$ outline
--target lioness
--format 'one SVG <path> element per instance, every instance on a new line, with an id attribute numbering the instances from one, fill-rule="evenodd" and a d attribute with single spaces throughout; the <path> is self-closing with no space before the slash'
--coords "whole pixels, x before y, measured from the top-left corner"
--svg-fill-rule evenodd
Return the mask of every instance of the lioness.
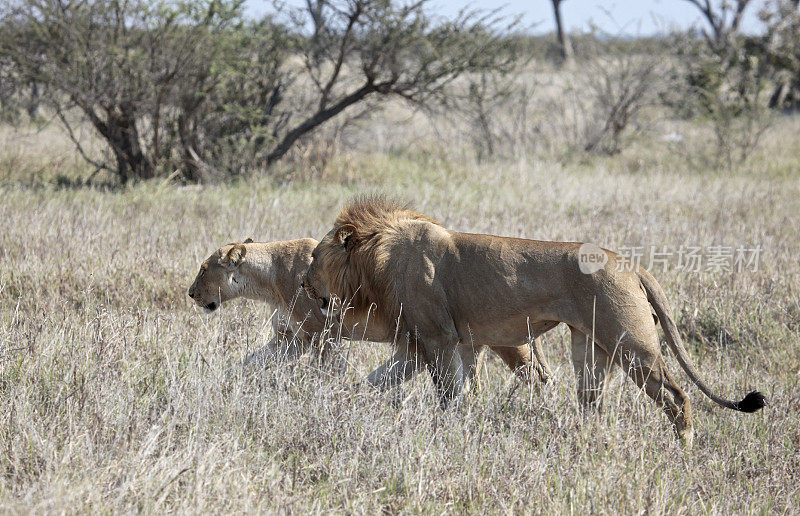
<path id="1" fill-rule="evenodd" d="M 282 358 L 293 361 L 310 349 L 324 355 L 325 349 L 318 345 L 318 338 L 328 322 L 316 303 L 301 293 L 301 280 L 311 260 L 311 252 L 319 242 L 309 238 L 278 242 L 256 243 L 249 239 L 242 243 L 229 244 L 220 248 L 204 261 L 187 294 L 207 312 L 214 312 L 223 302 L 240 297 L 264 301 L 277 309 L 278 316 L 272 319 L 274 336 L 266 346 L 245 358 L 245 365 Z M 381 388 L 388 388 L 409 379 L 417 371 L 420 361 L 412 349 L 399 360 L 390 360 L 371 373 L 368 378 L 369 384 Z M 494 350 L 518 376 L 529 380 L 527 364 L 531 364 L 542 381 L 546 382 L 551 375 L 545 359 L 532 360 L 528 344 L 514 347 L 502 347 Z M 468 379 L 478 378 L 485 358 L 485 346 L 464 345 L 459 348 L 460 358 L 466 365 Z M 371 324 L 344 327 L 345 336 L 367 341 L 375 336 Z M 538 353 L 540 342 L 535 341 L 533 347 Z M 379 329 L 379 338 L 386 334 Z"/>
<path id="2" fill-rule="evenodd" d="M 578 397 L 583 404 L 594 404 L 602 392 L 611 365 L 618 364 L 665 410 L 679 436 L 688 447 L 693 441 L 690 401 L 669 374 L 662 356 L 657 331 L 651 315 L 651 304 L 663 327 L 667 342 L 687 374 L 709 398 L 724 407 L 750 413 L 764 406 L 764 396 L 753 391 L 738 403 L 716 396 L 698 375 L 681 341 L 664 294 L 657 281 L 644 269 L 627 265 L 619 255 L 602 249 L 608 260 L 592 273 L 581 273 L 580 243 L 548 242 L 451 231 L 427 217 L 380 198 L 358 200 L 342 209 L 333 227 L 312 252 L 312 262 L 304 282 L 308 295 L 327 310 L 337 309 L 335 299 L 345 299 L 353 308 L 351 318 L 365 318 L 371 306 L 375 311 L 369 315 L 389 332 L 407 336 L 426 355 L 443 406 L 461 396 L 462 362 L 456 350 L 459 342 L 491 342 L 493 346 L 516 345 L 532 333 L 537 336 L 563 322 L 571 329 L 571 354 L 578 381 Z"/>

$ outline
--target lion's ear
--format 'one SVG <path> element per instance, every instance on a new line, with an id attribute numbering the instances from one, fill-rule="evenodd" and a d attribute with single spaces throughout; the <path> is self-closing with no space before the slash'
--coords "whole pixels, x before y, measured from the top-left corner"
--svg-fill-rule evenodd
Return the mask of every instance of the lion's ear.
<path id="1" fill-rule="evenodd" d="M 356 227 L 350 224 L 345 224 L 338 228 L 335 233 L 334 237 L 336 241 L 344 247 L 348 248 L 352 235 L 356 232 Z"/>
<path id="2" fill-rule="evenodd" d="M 245 244 L 252 243 L 255 241 L 251 238 L 246 238 L 248 239 L 245 239 L 243 243 Z"/>
<path id="3" fill-rule="evenodd" d="M 234 244 L 228 252 L 222 257 L 220 261 L 223 265 L 227 265 L 236 266 L 240 265 L 243 261 L 247 251 L 245 245 L 241 244 Z"/>

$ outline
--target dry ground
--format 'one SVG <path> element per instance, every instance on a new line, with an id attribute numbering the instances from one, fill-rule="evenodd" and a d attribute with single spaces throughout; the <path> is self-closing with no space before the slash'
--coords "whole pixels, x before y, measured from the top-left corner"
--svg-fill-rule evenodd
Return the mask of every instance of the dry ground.
<path id="1" fill-rule="evenodd" d="M 0 146 L 0 380 L 0 512 L 255 512 L 396 512 L 796 513 L 800 504 L 800 339 L 800 190 L 798 122 L 787 117 L 770 130 L 764 147 L 747 166 L 728 174 L 692 169 L 674 149 L 650 139 L 613 158 L 552 159 L 532 158 L 479 163 L 447 152 L 361 152 L 334 161 L 320 179 L 281 185 L 262 178 L 218 186 L 182 187 L 156 181 L 123 189 L 76 187 L 55 176 L 65 171 L 89 175 L 56 133 L 24 136 L 5 130 Z M 234 302 L 213 317 L 204 316 L 185 295 L 201 260 L 218 245 L 251 236 L 259 241 L 323 235 L 340 206 L 354 194 L 380 191 L 398 197 L 455 229 L 543 239 L 591 241 L 604 246 L 762 246 L 758 270 L 707 272 L 653 270 L 667 293 L 699 369 L 716 391 L 738 399 L 753 387 L 765 391 L 771 405 L 756 415 L 741 415 L 713 406 L 670 361 L 695 404 L 696 440 L 693 452 L 682 451 L 661 411 L 618 373 L 610 391 L 605 412 L 583 416 L 577 406 L 564 329 L 546 336 L 546 352 L 556 374 L 554 383 L 541 389 L 520 388 L 497 362 L 490 363 L 483 391 L 458 411 L 439 412 L 426 374 L 390 395 L 354 394 L 347 387 L 390 353 L 386 345 L 351 344 L 347 374 L 335 377 L 306 365 L 274 368 L 252 378 L 225 374 L 228 367 L 268 340 L 270 308 L 250 302 Z M 38 180 L 21 180 L 38 171 Z"/>

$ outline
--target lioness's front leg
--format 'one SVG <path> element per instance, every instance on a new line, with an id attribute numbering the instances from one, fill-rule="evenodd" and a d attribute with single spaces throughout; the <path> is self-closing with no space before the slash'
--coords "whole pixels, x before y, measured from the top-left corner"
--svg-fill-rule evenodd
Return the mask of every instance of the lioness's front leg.
<path id="1" fill-rule="evenodd" d="M 401 384 L 409 380 L 421 369 L 425 359 L 414 351 L 407 348 L 396 350 L 392 357 L 369 374 L 367 378 L 369 384 L 383 391 Z M 464 373 L 464 390 L 477 389 L 479 381 L 478 375 L 485 361 L 487 346 L 459 345 L 459 352 L 462 361 Z"/>
<path id="2" fill-rule="evenodd" d="M 480 373 L 485 364 L 488 347 L 484 345 L 459 344 L 459 353 L 461 358 L 464 378 L 463 384 L 465 392 L 478 392 L 480 388 Z"/>
<path id="3" fill-rule="evenodd" d="M 305 351 L 306 346 L 299 337 L 288 331 L 278 331 L 276 334 L 266 345 L 250 354 L 244 360 L 242 366 L 245 368 L 257 366 L 265 367 L 269 364 L 281 361 L 293 362 L 300 358 Z"/>
<path id="4" fill-rule="evenodd" d="M 242 363 L 242 367 L 246 369 L 252 367 L 266 367 L 267 364 L 275 361 L 277 355 L 278 343 L 279 338 L 275 335 L 266 345 L 255 351 L 247 355 Z"/>
<path id="5" fill-rule="evenodd" d="M 536 373 L 542 383 L 547 383 L 553 375 L 541 349 L 542 342 L 540 337 L 536 337 L 533 342 L 514 347 L 491 347 L 492 351 L 498 355 L 515 374 L 519 378 L 528 383 L 533 383 L 533 377 L 531 373 L 532 368 Z M 478 374 L 480 371 L 480 363 L 478 369 Z"/>
<path id="6" fill-rule="evenodd" d="M 422 362 L 417 355 L 406 346 L 397 346 L 394 353 L 391 358 L 368 375 L 367 380 L 370 386 L 377 388 L 382 391 L 387 390 L 404 382 L 410 379 L 421 367 Z"/>

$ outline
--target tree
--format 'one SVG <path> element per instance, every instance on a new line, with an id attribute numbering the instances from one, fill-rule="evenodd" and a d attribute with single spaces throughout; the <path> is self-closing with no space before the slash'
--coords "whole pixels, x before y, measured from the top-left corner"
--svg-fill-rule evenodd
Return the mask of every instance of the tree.
<path id="1" fill-rule="evenodd" d="M 18 80 L 15 73 L 15 64 L 6 56 L 0 56 L 0 120 L 5 121 L 13 120 L 17 117 L 19 110 L 17 96 L 19 87 Z"/>
<path id="2" fill-rule="evenodd" d="M 24 0 L 2 4 L 7 26 L 0 43 L 0 53 L 12 56 L 23 78 L 43 86 L 42 100 L 56 115 L 84 158 L 98 169 L 107 169 L 116 173 L 121 181 L 153 178 L 170 158 L 173 120 L 181 93 L 196 85 L 191 82 L 198 70 L 209 68 L 218 45 L 210 44 L 216 34 L 227 29 L 236 19 L 236 6 L 214 1 L 192 3 L 100 0 L 96 1 Z M 88 155 L 75 136 L 75 124 L 88 122 L 108 146 L 113 162 L 101 161 Z M 82 115 L 78 120 L 69 114 L 75 110 Z"/>
<path id="3" fill-rule="evenodd" d="M 765 57 L 762 37 L 729 37 L 724 47 L 713 47 L 707 38 L 700 39 L 689 33 L 675 42 L 676 55 L 673 61 L 675 82 L 662 93 L 662 100 L 681 117 L 694 117 L 710 126 L 715 137 L 711 142 L 713 150 L 712 159 L 703 165 L 732 169 L 744 163 L 758 146 L 762 136 L 773 120 L 767 105 L 767 91 L 772 83 L 772 73 L 768 61 Z M 704 160 L 703 153 L 694 153 L 693 160 L 698 156 Z"/>
<path id="4" fill-rule="evenodd" d="M 552 0 L 553 9 L 555 18 L 557 39 L 558 39 L 559 50 L 562 62 L 567 62 L 572 58 L 573 52 L 569 36 L 565 30 L 561 13 L 561 5 L 565 0 Z"/>
<path id="5" fill-rule="evenodd" d="M 604 53 L 599 55 L 587 65 L 584 88 L 593 98 L 593 112 L 587 113 L 585 151 L 590 152 L 599 152 L 611 155 L 617 154 L 623 150 L 623 138 L 639 120 L 646 106 L 651 103 L 657 86 L 658 60 L 637 55 L 624 54 L 616 55 Z"/>
<path id="6" fill-rule="evenodd" d="M 465 74 L 509 69 L 515 64 L 517 56 L 498 28 L 499 19 L 474 11 L 464 11 L 452 20 L 437 22 L 426 13 L 424 1 L 408 4 L 377 0 L 308 0 L 306 12 L 295 17 L 295 29 L 299 31 L 310 22 L 314 32 L 306 39 L 302 40 L 300 49 L 307 78 L 313 86 L 312 104 L 297 113 L 296 122 L 283 134 L 267 157 L 268 164 L 280 158 L 300 137 L 344 111 L 370 97 L 397 96 L 413 104 L 424 105 L 443 97 L 454 80 Z"/>
<path id="7" fill-rule="evenodd" d="M 745 11 L 750 4 L 752 0 L 736 0 L 732 2 L 725 0 L 712 4 L 711 0 L 685 0 L 697 7 L 707 22 L 710 29 L 704 29 L 703 34 L 707 42 L 714 51 L 718 53 L 724 52 L 730 45 L 731 39 L 738 36 Z"/>
<path id="8" fill-rule="evenodd" d="M 44 86 L 42 96 L 72 137 L 76 121 L 69 114 L 77 111 L 108 145 L 112 161 L 89 156 L 73 136 L 76 147 L 95 167 L 111 170 L 123 181 L 148 178 L 177 170 L 189 181 L 273 165 L 303 138 L 331 120 L 393 96 L 421 106 L 444 96 L 457 78 L 465 74 L 513 67 L 516 55 L 509 51 L 499 18 L 469 10 L 448 21 L 429 16 L 425 0 L 410 4 L 389 0 L 309 0 L 301 10 L 277 4 L 273 15 L 259 22 L 244 19 L 241 0 L 164 0 L 155 3 L 142 0 L 0 0 L 0 8 L 9 28 L 0 37 L 0 55 L 11 55 L 21 75 Z"/>
<path id="9" fill-rule="evenodd" d="M 800 13 L 798 9 L 799 0 L 778 0 L 762 12 L 762 18 L 768 27 L 764 40 L 765 55 L 774 72 L 776 84 L 769 100 L 769 108 L 791 108 L 800 105 Z"/>

